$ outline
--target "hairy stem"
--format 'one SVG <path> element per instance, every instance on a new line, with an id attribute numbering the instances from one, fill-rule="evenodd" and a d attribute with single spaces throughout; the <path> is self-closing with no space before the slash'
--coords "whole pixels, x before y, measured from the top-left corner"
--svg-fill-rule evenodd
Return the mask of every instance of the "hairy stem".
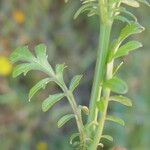
<path id="1" fill-rule="evenodd" d="M 85 140 L 85 138 L 84 129 L 83 131 L 84 127 L 81 116 L 78 109 L 77 105 L 75 101 L 74 95 L 70 92 L 67 94 L 68 101 L 69 99 L 70 104 L 72 107 L 73 111 L 75 115 L 76 120 L 78 129 L 80 134 L 80 140 L 82 144 L 83 144 Z"/>
<path id="2" fill-rule="evenodd" d="M 109 102 L 110 90 L 111 89 L 108 88 L 104 89 L 104 96 L 103 94 L 105 102 L 104 105 L 104 110 L 101 115 L 100 121 L 99 121 L 97 130 L 92 144 L 89 149 L 90 150 L 96 150 L 98 145 L 100 142 L 103 132 L 104 127 L 107 114 L 107 110 Z M 113 61 L 107 65 L 107 69 L 106 78 L 107 80 L 111 78 L 112 78 L 113 70 Z"/>
<path id="3" fill-rule="evenodd" d="M 80 134 L 80 146 L 82 146 L 82 150 L 86 150 L 85 149 L 86 144 L 85 146 L 86 136 L 84 131 L 84 127 L 81 115 L 78 109 L 78 107 L 75 100 L 74 96 L 72 92 L 68 90 L 67 86 L 64 84 L 63 86 L 57 79 L 57 82 L 60 86 L 64 93 L 65 93 L 68 100 L 72 108 L 73 112 L 75 115 L 75 117 L 77 125 L 78 130 Z"/>
<path id="4" fill-rule="evenodd" d="M 98 109 L 97 111 L 96 104 L 100 97 L 101 93 L 101 86 L 103 79 L 104 74 L 106 66 L 106 60 L 108 52 L 108 47 L 110 35 L 111 27 L 111 25 L 107 25 L 101 24 L 100 29 L 99 47 L 98 50 L 97 55 L 97 59 L 95 71 L 94 80 L 92 89 L 90 105 L 90 111 L 89 120 L 88 120 L 89 122 L 96 121 L 97 121 Z"/>
<path id="5" fill-rule="evenodd" d="M 100 27 L 99 45 L 98 47 L 97 56 L 95 71 L 93 84 L 91 94 L 91 98 L 89 107 L 90 109 L 90 113 L 89 115 L 88 122 L 97 121 L 98 111 L 96 107 L 96 104 L 100 97 L 101 93 L 101 86 L 105 70 L 106 61 L 108 50 L 109 41 L 111 29 L 111 21 L 109 21 L 108 5 L 106 4 L 108 3 L 107 0 L 99 0 L 99 6 L 100 22 L 101 20 Z"/>

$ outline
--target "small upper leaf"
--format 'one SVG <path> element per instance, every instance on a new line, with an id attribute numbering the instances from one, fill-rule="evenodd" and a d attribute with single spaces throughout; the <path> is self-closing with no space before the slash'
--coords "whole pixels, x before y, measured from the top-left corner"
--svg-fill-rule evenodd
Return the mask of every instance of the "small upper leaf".
<path id="1" fill-rule="evenodd" d="M 110 101 L 113 101 L 118 102 L 126 106 L 127 106 L 131 107 L 132 105 L 132 104 L 131 100 L 125 97 L 121 96 L 111 96 L 110 99 Z"/>
<path id="2" fill-rule="evenodd" d="M 44 87 L 52 80 L 50 78 L 47 78 L 43 79 L 36 84 L 36 85 L 32 87 L 29 93 L 29 102 L 30 100 L 33 96 L 34 95 L 42 88 L 46 88 Z"/>
<path id="3" fill-rule="evenodd" d="M 43 101 L 42 106 L 42 110 L 45 112 L 49 110 L 47 109 L 50 109 L 54 104 L 60 100 L 65 96 L 64 93 L 62 93 L 58 94 L 50 95 L 47 99 Z"/>
<path id="4" fill-rule="evenodd" d="M 111 121 L 112 121 L 119 124 L 123 126 L 125 125 L 125 123 L 122 119 L 112 116 L 107 115 L 106 120 Z"/>
<path id="5" fill-rule="evenodd" d="M 82 75 L 77 75 L 75 76 L 74 76 L 70 83 L 69 90 L 71 90 L 73 92 L 77 86 L 78 86 L 80 81 L 82 77 Z"/>
<path id="6" fill-rule="evenodd" d="M 126 55 L 131 51 L 139 48 L 143 46 L 142 45 L 140 42 L 136 41 L 131 41 L 129 42 L 128 42 L 119 48 L 115 54 L 114 53 L 113 59 L 116 58 L 121 57 Z"/>
<path id="7" fill-rule="evenodd" d="M 58 128 L 60 128 L 65 124 L 71 119 L 75 117 L 75 115 L 73 114 L 68 114 L 64 116 L 58 121 Z"/>
<path id="8" fill-rule="evenodd" d="M 117 39 L 112 43 L 110 48 L 111 50 L 109 54 L 108 61 L 109 62 L 111 62 L 114 55 L 117 51 L 119 52 L 118 50 L 123 41 L 130 36 L 134 34 L 136 34 L 142 32 L 144 29 L 144 27 L 143 27 L 139 24 L 136 22 L 129 22 L 131 23 L 127 25 L 122 29 L 118 39 Z M 121 52 L 127 54 L 129 51 L 134 49 L 142 46 L 141 43 L 140 43 L 136 41 L 132 41 L 128 43 L 127 42 L 127 46 L 126 44 L 120 49 L 124 49 L 122 50 L 121 51 Z M 128 46 L 130 50 L 127 50 Z M 132 49 L 131 48 L 132 46 Z"/>
<path id="9" fill-rule="evenodd" d="M 143 28 L 139 23 L 135 22 L 131 22 L 131 24 L 129 24 L 122 29 L 118 40 L 120 43 L 124 40 L 129 36 L 135 34 L 140 33 L 144 30 L 144 26 Z"/>
<path id="10" fill-rule="evenodd" d="M 128 90 L 127 84 L 122 80 L 116 77 L 114 77 L 109 80 L 105 81 L 103 85 L 104 85 L 104 87 L 110 88 L 112 91 L 120 94 L 125 94 Z"/>

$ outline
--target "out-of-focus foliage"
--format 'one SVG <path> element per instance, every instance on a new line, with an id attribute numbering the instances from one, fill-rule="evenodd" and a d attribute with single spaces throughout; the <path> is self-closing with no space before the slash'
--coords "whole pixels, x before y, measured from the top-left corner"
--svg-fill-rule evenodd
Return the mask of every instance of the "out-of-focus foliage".
<path id="1" fill-rule="evenodd" d="M 58 118 L 70 111 L 67 104 L 63 102 L 59 104 L 45 114 L 41 110 L 40 101 L 48 96 L 49 92 L 54 92 L 59 90 L 54 86 L 36 96 L 33 101 L 29 103 L 27 94 L 29 90 L 40 78 L 44 76 L 43 74 L 30 73 L 28 77 L 20 78 L 15 80 L 8 76 L 11 74 L 11 65 L 9 62 L 8 57 L 12 49 L 24 45 L 29 44 L 31 48 L 36 44 L 43 42 L 49 47 L 48 54 L 52 64 L 57 63 L 65 63 L 70 66 L 67 70 L 68 74 L 66 78 L 70 79 L 73 73 L 84 73 L 85 79 L 81 84 L 79 91 L 76 92 L 76 96 L 85 101 L 79 103 L 86 104 L 88 101 L 94 66 L 94 60 L 96 53 L 98 34 L 98 25 L 97 18 L 93 17 L 89 19 L 83 15 L 75 21 L 73 19 L 74 14 L 78 7 L 79 1 L 75 0 L 70 3 L 65 4 L 63 0 L 43 0 L 39 1 L 35 0 L 1 0 L 0 3 L 0 58 L 0 149 L 9 150 L 13 149 L 18 150 L 26 150 L 30 149 L 45 150 L 68 150 L 73 148 L 68 146 L 67 139 L 70 135 L 70 131 L 73 127 L 73 123 L 70 123 L 61 130 L 57 129 L 56 125 Z M 144 47 L 128 57 L 123 58 L 126 65 L 120 70 L 121 74 L 128 82 L 129 88 L 130 90 L 128 96 L 134 100 L 132 109 L 126 110 L 123 106 L 117 105 L 110 105 L 114 107 L 109 108 L 109 111 L 114 112 L 120 112 L 124 117 L 128 123 L 124 131 L 123 127 L 111 125 L 107 123 L 108 128 L 106 132 L 110 132 L 114 137 L 116 143 L 132 150 L 149 150 L 150 144 L 149 138 L 150 123 L 149 119 L 150 111 L 149 112 L 150 104 L 150 95 L 149 91 L 150 87 L 150 81 L 149 77 L 150 73 L 150 61 L 149 57 L 150 53 L 150 46 L 149 42 L 150 36 L 150 22 L 149 18 L 150 10 L 145 5 L 136 11 L 139 21 L 147 30 L 134 38 L 143 42 Z M 118 28 L 114 28 L 113 32 L 118 33 Z M 114 145 L 108 145 L 105 149 L 108 149 Z M 1 64 L 7 65 L 6 67 L 2 68 Z"/>

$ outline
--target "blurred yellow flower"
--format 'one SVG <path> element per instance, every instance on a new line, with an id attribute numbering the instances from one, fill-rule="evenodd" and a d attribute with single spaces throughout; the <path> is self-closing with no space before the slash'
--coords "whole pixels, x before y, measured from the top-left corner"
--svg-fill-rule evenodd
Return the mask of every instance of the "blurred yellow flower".
<path id="1" fill-rule="evenodd" d="M 46 142 L 42 141 L 41 140 L 38 144 L 37 142 L 36 150 L 48 150 L 48 146 Z"/>
<path id="2" fill-rule="evenodd" d="M 4 56 L 0 56 L 0 75 L 5 76 L 6 76 L 10 74 L 12 70 L 12 65 L 8 59 L 8 58 Z"/>
<path id="3" fill-rule="evenodd" d="M 23 12 L 19 10 L 15 10 L 12 15 L 14 20 L 18 23 L 21 24 L 25 21 L 25 16 Z"/>

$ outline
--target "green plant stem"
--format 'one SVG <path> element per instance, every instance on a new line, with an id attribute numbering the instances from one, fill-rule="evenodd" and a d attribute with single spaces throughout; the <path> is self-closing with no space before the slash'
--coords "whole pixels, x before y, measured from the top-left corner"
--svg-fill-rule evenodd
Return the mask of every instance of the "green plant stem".
<path id="1" fill-rule="evenodd" d="M 55 79 L 58 84 L 66 95 L 67 98 L 72 108 L 73 112 L 75 115 L 75 117 L 77 125 L 78 130 L 80 134 L 80 145 L 82 146 L 82 150 L 85 150 L 86 144 L 85 146 L 86 136 L 84 131 L 84 127 L 83 123 L 82 118 L 77 105 L 73 94 L 70 90 L 69 92 L 69 90 L 65 84 L 66 83 L 62 84 L 56 79 Z"/>
<path id="2" fill-rule="evenodd" d="M 92 144 L 89 149 L 90 150 L 96 150 L 98 145 L 100 142 L 103 132 L 104 127 L 107 114 L 107 110 L 109 102 L 110 93 L 110 89 L 109 88 L 105 88 L 107 89 L 104 89 L 104 99 L 105 101 L 104 106 L 104 110 L 101 115 L 100 121 L 99 121 L 97 130 Z M 107 69 L 106 78 L 107 80 L 111 78 L 112 78 L 113 70 L 113 61 L 107 65 Z"/>
<path id="3" fill-rule="evenodd" d="M 80 112 L 79 112 L 75 99 L 73 94 L 71 94 L 73 93 L 69 91 L 68 96 L 67 94 L 68 101 L 69 99 L 70 104 L 72 107 L 73 111 L 75 115 L 76 120 L 78 129 L 80 134 L 80 145 L 82 148 L 82 150 L 85 150 L 86 148 L 85 149 L 86 145 L 85 146 L 86 142 L 85 144 L 86 140 L 86 136 L 84 131 L 84 127 Z"/>
<path id="4" fill-rule="evenodd" d="M 110 35 L 111 29 L 111 25 L 107 25 L 101 24 L 100 27 L 100 33 L 99 42 L 99 46 L 97 54 L 97 59 L 95 71 L 94 79 L 92 88 L 90 104 L 90 114 L 88 120 L 89 122 L 96 121 L 97 121 L 98 111 L 98 109 L 96 107 L 97 101 L 99 100 L 101 93 L 101 87 L 105 70 L 107 54 L 108 54 L 108 47 Z"/>

